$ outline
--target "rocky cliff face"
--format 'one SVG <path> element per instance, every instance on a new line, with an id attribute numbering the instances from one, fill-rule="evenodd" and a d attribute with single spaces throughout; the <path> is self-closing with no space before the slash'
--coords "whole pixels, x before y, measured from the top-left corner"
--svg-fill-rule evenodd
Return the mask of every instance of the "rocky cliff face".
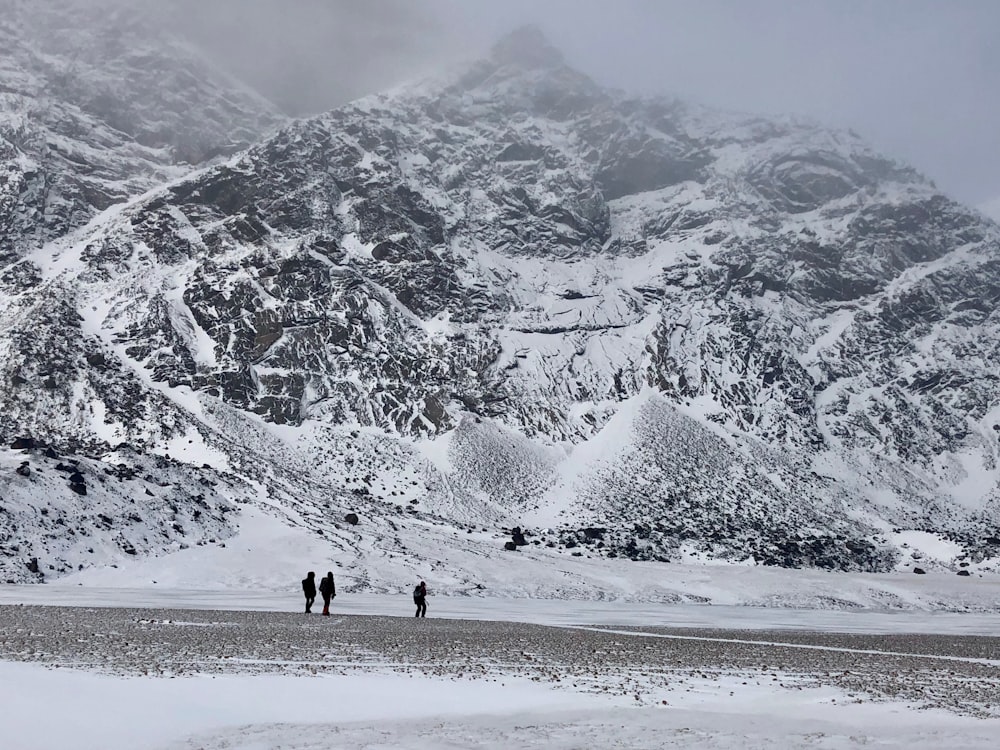
<path id="1" fill-rule="evenodd" d="M 854 136 L 803 123 L 720 113 L 669 100 L 640 100 L 604 90 L 574 70 L 536 32 L 524 29 L 499 43 L 492 56 L 457 75 L 360 101 L 311 120 L 296 122 L 226 161 L 107 210 L 85 228 L 40 245 L 36 219 L 6 232 L 8 245 L 37 248 L 6 264 L 0 312 L 0 375 L 5 381 L 0 430 L 99 455 L 119 444 L 163 454 L 186 440 L 222 457 L 247 488 L 261 487 L 299 519 L 330 522 L 359 509 L 389 541 L 414 523 L 519 525 L 556 552 L 667 560 L 690 555 L 848 569 L 884 570 L 900 563 L 900 533 L 915 529 L 950 537 L 968 560 L 998 555 L 998 505 L 1000 227 L 943 196 L 916 172 L 874 153 Z M 144 125 L 133 128 L 137 149 L 169 148 Z"/>

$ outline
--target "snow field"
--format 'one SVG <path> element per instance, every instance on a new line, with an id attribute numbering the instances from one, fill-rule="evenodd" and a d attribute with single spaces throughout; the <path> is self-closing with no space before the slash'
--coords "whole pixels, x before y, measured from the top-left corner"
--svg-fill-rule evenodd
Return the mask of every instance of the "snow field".
<path id="1" fill-rule="evenodd" d="M 946 612 L 986 615 L 986 632 L 1000 632 L 1000 579 L 990 575 L 961 577 L 949 572 L 864 574 L 732 565 L 669 564 L 573 556 L 531 544 L 514 553 L 502 550 L 505 538 L 496 531 L 465 532 L 451 527 L 411 521 L 397 529 L 398 540 L 382 537 L 363 520 L 340 550 L 305 528 L 290 526 L 263 510 L 241 506 L 238 535 L 220 544 L 195 545 L 166 555 L 123 559 L 114 567 L 83 569 L 38 588 L 0 586 L 0 602 L 46 603 L 56 598 L 121 606 L 142 602 L 149 606 L 198 606 L 202 596 L 215 607 L 297 610 L 300 580 L 308 570 L 333 571 L 338 584 L 338 603 L 356 614 L 399 612 L 393 596 L 402 595 L 402 608 L 409 609 L 406 597 L 417 580 L 426 580 L 433 596 L 453 617 L 496 617 L 498 612 L 510 612 L 519 619 L 548 623 L 681 624 L 736 626 L 743 616 L 756 626 L 771 627 L 780 620 L 851 630 L 862 620 L 883 619 L 890 632 L 912 612 L 907 628 L 926 632 L 920 623 L 930 611 L 939 623 Z M 907 541 L 933 555 L 932 539 L 911 535 Z M 711 604 L 711 608 L 664 609 L 666 605 Z M 747 606 L 774 609 L 770 614 L 744 614 Z M 721 616 L 718 606 L 742 608 Z M 592 619 L 578 619 L 579 611 L 587 611 Z M 407 556 L 401 546 L 424 557 Z M 813 611 L 800 616 L 792 610 Z"/>
<path id="2" fill-rule="evenodd" d="M 836 750 L 869 744 L 882 748 L 993 750 L 998 723 L 948 715 L 938 711 L 916 712 L 900 705 L 831 704 L 838 691 L 817 688 L 789 693 L 769 687 L 745 688 L 738 679 L 705 683 L 669 707 L 634 707 L 625 699 L 562 693 L 530 681 L 509 679 L 497 684 L 380 674 L 308 677 L 224 675 L 168 679 L 126 678 L 0 662 L 0 694 L 7 709 L 0 721 L 6 739 L 18 750 L 133 750 L 138 747 L 163 750 L 324 750 L 335 747 L 435 750 L 444 747 L 497 749 L 515 746 L 561 750 L 584 747 L 675 748 L 804 748 Z M 58 708 L 59 721 L 40 724 L 39 707 Z"/>

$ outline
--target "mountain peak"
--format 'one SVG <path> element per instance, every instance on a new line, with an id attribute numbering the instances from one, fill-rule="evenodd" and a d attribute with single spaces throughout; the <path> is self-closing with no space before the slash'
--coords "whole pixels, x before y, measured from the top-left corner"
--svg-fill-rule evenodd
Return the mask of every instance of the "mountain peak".
<path id="1" fill-rule="evenodd" d="M 502 37 L 492 48 L 491 58 L 498 63 L 505 65 L 514 65 L 526 68 L 546 68 L 561 65 L 564 61 L 562 53 L 552 45 L 541 29 L 533 25 L 526 25 L 517 28 Z"/>

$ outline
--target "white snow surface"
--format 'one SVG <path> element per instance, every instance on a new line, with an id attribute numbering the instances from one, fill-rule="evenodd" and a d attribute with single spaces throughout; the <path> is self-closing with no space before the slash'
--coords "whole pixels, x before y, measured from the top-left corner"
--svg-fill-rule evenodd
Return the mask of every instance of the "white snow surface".
<path id="1" fill-rule="evenodd" d="M 436 616 L 481 619 L 509 619 L 548 624 L 667 624 L 715 627 L 794 627 L 866 632 L 950 632 L 992 634 L 1000 631 L 1000 579 L 994 575 L 957 576 L 951 571 L 932 570 L 923 576 L 907 572 L 872 574 L 736 565 L 672 564 L 569 556 L 533 545 L 508 553 L 488 532 L 464 533 L 447 526 L 413 525 L 398 545 L 368 538 L 364 528 L 345 539 L 352 548 L 332 554 L 327 540 L 251 506 L 241 506 L 237 534 L 215 544 L 202 544 L 157 556 L 132 556 L 111 566 L 85 568 L 42 586 L 0 585 L 0 603 L 21 603 L 282 610 L 295 611 L 299 608 L 299 581 L 308 570 L 334 572 L 339 594 L 336 605 L 353 614 L 405 614 L 410 609 L 408 594 L 417 579 L 428 583 Z M 908 533 L 900 542 L 933 553 L 933 536 Z M 430 549 L 426 564 L 398 554 L 397 546 Z"/>
<path id="2" fill-rule="evenodd" d="M 379 673 L 312 677 L 208 675 L 167 679 L 118 677 L 0 662 L 0 699 L 6 708 L 0 721 L 7 747 L 23 750 L 127 750 L 135 748 L 259 750 L 278 747 L 302 750 L 337 747 L 394 748 L 499 748 L 511 746 L 557 748 L 601 747 L 664 748 L 846 748 L 872 744 L 886 748 L 993 748 L 1000 721 L 968 719 L 933 711 L 918 712 L 901 705 L 838 705 L 843 695 L 829 688 L 809 688 L 793 692 L 765 686 L 749 686 L 739 679 L 709 681 L 659 707 L 631 707 L 629 696 L 610 697 L 562 691 L 519 678 L 497 682 L 472 682 Z M 39 725 L 44 707 L 58 707 L 59 720 Z"/>

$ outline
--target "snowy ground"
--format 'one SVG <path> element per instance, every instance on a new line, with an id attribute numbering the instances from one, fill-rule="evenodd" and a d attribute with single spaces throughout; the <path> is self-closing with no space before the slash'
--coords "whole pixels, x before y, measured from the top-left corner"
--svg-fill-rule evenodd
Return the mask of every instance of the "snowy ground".
<path id="1" fill-rule="evenodd" d="M 971 635 L 1000 635 L 1000 612 L 958 611 L 951 609 L 863 609 L 856 605 L 841 609 L 715 604 L 670 604 L 654 602 L 583 600 L 512 599 L 465 596 L 430 596 L 429 604 L 431 616 L 457 619 L 502 620 L 548 625 L 654 626 L 771 630 L 808 630 L 849 633 L 914 633 Z M 81 607 L 136 607 L 293 612 L 301 607 L 301 596 L 296 590 L 272 591 L 229 589 L 196 590 L 162 587 L 122 588 L 53 584 L 17 586 L 0 585 L 0 604 L 28 604 Z M 335 601 L 334 610 L 337 614 L 398 616 L 411 614 L 410 594 L 396 595 L 342 593 Z M 978 582 L 994 597 L 997 584 Z M 851 576 L 835 576 L 846 589 L 850 584 Z M 934 577 L 928 576 L 925 586 L 935 586 Z M 936 582 L 942 589 L 952 579 Z M 957 606 L 953 600 L 943 599 L 943 603 Z M 965 595 L 971 598 L 975 591 L 972 587 Z M 782 571 L 788 575 L 807 571 Z M 862 583 L 853 584 L 860 591 Z"/>
<path id="2" fill-rule="evenodd" d="M 572 628 L 481 620 L 344 615 L 327 618 L 288 612 L 47 607 L 0 605 L 0 732 L 10 748 L 291 748 L 361 747 L 374 748 L 501 747 L 515 743 L 529 747 L 841 748 L 869 744 L 890 748 L 993 747 L 1000 730 L 1000 639 L 983 637 L 843 634 L 790 631 L 666 630 L 652 626 Z M 496 619 L 504 615 L 500 601 L 491 612 Z"/>
<path id="3" fill-rule="evenodd" d="M 241 598 L 228 606 L 286 610 L 288 594 L 294 597 L 305 571 L 334 571 L 339 590 L 350 595 L 397 594 L 403 602 L 417 580 L 426 580 L 432 592 L 460 598 L 559 600 L 614 602 L 612 613 L 623 604 L 702 604 L 835 610 L 950 611 L 1000 614 L 1000 575 L 980 571 L 966 577 L 927 565 L 928 573 L 844 574 L 812 569 L 793 570 L 759 566 L 655 563 L 573 556 L 530 545 L 515 553 L 503 551 L 503 540 L 488 533 L 466 533 L 452 527 L 413 522 L 407 535 L 397 542 L 362 524 L 342 531 L 347 551 L 339 552 L 328 541 L 305 528 L 288 525 L 272 515 L 252 508 L 242 509 L 238 536 L 213 544 L 197 545 L 163 556 L 125 556 L 113 566 L 89 567 L 46 584 L 38 596 L 53 597 L 55 589 L 136 589 L 142 591 L 108 603 L 171 605 L 157 590 L 187 591 L 222 590 Z M 359 609 L 351 611 L 396 614 L 398 609 Z M 104 595 L 97 591 L 79 596 L 94 603 Z M 924 550 L 929 557 L 934 545 L 924 539 Z M 470 616 L 465 609 L 449 612 L 454 616 Z M 204 606 L 183 599 L 178 606 Z M 207 606 L 220 606 L 209 595 Z M 403 545 L 412 553 L 400 553 Z"/>
<path id="4" fill-rule="evenodd" d="M 1000 578 L 994 575 L 957 576 L 949 570 L 871 575 L 753 567 L 640 563 L 554 555 L 538 548 L 483 557 L 481 542 L 429 525 L 417 541 L 440 556 L 422 568 L 410 568 L 359 530 L 353 556 L 331 557 L 329 544 L 260 513 L 244 517 L 239 537 L 166 555 L 123 561 L 115 568 L 85 570 L 44 585 L 0 587 L 0 748 L 161 749 L 477 748 L 530 747 L 847 748 L 867 744 L 885 748 L 993 748 L 1000 733 L 1000 640 L 1000 609 Z M 308 570 L 334 570 L 339 585 L 332 618 L 300 615 L 299 579 Z M 408 591 L 417 577 L 431 585 L 428 620 L 414 622 Z M 466 582 L 450 574 L 467 570 Z"/>
<path id="5" fill-rule="evenodd" d="M 372 750 L 523 747 L 562 750 L 581 748 L 851 748 L 869 744 L 881 748 L 993 750 L 1000 723 L 932 711 L 917 712 L 896 704 L 834 704 L 838 691 L 820 688 L 790 692 L 768 686 L 746 686 L 734 678 L 701 685 L 668 706 L 633 706 L 628 697 L 607 697 L 560 691 L 521 678 L 492 683 L 380 674 L 306 677 L 222 675 L 167 679 L 126 678 L 0 662 L 0 691 L 5 747 L 15 750 L 110 750 L 143 748 L 225 750 L 364 748 Z M 58 713 L 59 721 L 45 721 L 47 712 Z"/>

